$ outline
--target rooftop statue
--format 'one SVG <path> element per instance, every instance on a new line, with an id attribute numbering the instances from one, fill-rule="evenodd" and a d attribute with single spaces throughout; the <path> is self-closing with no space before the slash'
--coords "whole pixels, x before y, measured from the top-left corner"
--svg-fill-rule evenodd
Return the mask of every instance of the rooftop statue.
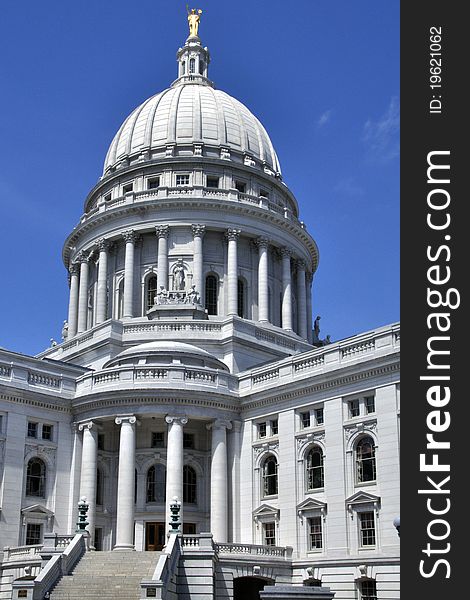
<path id="1" fill-rule="evenodd" d="M 194 9 L 194 8 L 190 10 L 188 4 L 187 7 L 188 17 L 188 21 L 190 32 L 190 37 L 198 37 L 198 31 L 200 19 L 200 15 L 202 14 L 202 9 Z"/>

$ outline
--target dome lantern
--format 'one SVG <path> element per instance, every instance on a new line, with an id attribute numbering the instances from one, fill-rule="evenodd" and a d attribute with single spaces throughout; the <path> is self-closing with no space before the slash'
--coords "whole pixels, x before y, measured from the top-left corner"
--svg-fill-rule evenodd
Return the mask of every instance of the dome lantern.
<path id="1" fill-rule="evenodd" d="M 207 47 L 202 47 L 201 41 L 198 34 L 199 26 L 202 10 L 187 7 L 189 31 L 189 35 L 183 48 L 179 48 L 177 53 L 178 69 L 178 78 L 172 85 L 182 84 L 190 82 L 195 83 L 201 83 L 212 86 L 212 82 L 208 81 L 208 67 L 210 60 L 210 55 Z"/>

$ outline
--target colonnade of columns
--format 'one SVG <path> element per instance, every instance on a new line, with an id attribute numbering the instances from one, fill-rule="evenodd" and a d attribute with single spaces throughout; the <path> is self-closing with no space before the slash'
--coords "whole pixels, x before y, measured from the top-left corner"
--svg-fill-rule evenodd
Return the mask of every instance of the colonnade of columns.
<path id="1" fill-rule="evenodd" d="M 117 489 L 116 538 L 114 550 L 125 550 L 134 549 L 135 504 L 134 493 L 136 434 L 137 419 L 135 415 L 124 415 L 115 417 L 115 423 L 120 426 L 119 459 Z M 210 529 L 216 541 L 228 542 L 228 476 L 227 431 L 233 427 L 230 421 L 217 419 L 206 426 L 212 433 L 210 479 Z M 94 547 L 94 535 L 96 515 L 97 468 L 98 458 L 98 431 L 100 426 L 94 421 L 79 424 L 78 431 L 83 432 L 80 489 L 80 497 L 86 497 L 89 507 L 87 516 L 92 548 Z M 165 518 L 168 522 L 170 513 L 169 507 L 174 497 L 183 500 L 183 428 L 188 422 L 188 417 L 179 415 L 167 415 L 165 419 L 168 426 L 167 447 L 166 501 Z M 235 427 L 234 434 L 237 438 L 233 445 L 235 449 L 240 447 L 240 427 Z M 184 520 L 182 503 L 180 517 Z"/>
<path id="2" fill-rule="evenodd" d="M 287 331 L 296 330 L 301 337 L 311 341 L 312 320 L 311 299 L 311 274 L 307 272 L 304 260 L 296 260 L 296 281 L 294 281 L 292 268 L 293 258 L 291 249 L 284 247 L 280 249 L 282 268 L 282 328 Z M 72 337 L 86 330 L 88 309 L 89 265 L 92 253 L 87 254 L 82 252 L 70 267 L 70 294 L 68 318 L 68 336 Z M 239 270 L 238 266 L 240 229 L 229 228 L 226 233 L 227 246 L 226 277 L 227 315 L 235 317 L 238 313 L 238 284 Z M 133 230 L 128 230 L 121 233 L 125 246 L 123 304 L 122 318 L 131 318 L 135 316 L 134 295 L 135 246 L 140 236 Z M 262 236 L 254 240 L 258 253 L 258 321 L 269 322 L 269 256 L 270 240 Z M 108 261 L 111 244 L 107 239 L 100 239 L 96 245 L 99 252 L 97 283 L 96 324 L 106 321 L 108 300 L 107 281 Z M 205 233 L 205 225 L 194 224 L 190 227 L 193 235 L 193 281 L 204 306 L 204 270 L 203 238 Z M 167 225 L 158 225 L 155 229 L 158 242 L 157 265 L 157 285 L 168 290 L 168 239 L 171 228 Z M 295 284 L 297 293 L 297 322 L 295 328 L 293 321 L 292 291 Z"/>

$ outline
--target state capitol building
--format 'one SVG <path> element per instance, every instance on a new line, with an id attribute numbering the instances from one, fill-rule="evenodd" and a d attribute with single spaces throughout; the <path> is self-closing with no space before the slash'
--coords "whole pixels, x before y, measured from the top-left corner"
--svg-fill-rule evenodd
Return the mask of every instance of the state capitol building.
<path id="1" fill-rule="evenodd" d="M 190 11 L 190 35 L 177 54 L 177 78 L 168 88 L 145 101 L 125 119 L 106 152 L 102 177 L 85 199 L 83 213 L 63 245 L 63 261 L 69 277 L 70 297 L 62 342 L 33 357 L 0 349 L 0 600 L 99 598 L 257 599 L 264 585 L 324 586 L 340 600 L 382 600 L 399 598 L 399 538 L 392 521 L 399 513 L 399 367 L 400 329 L 397 323 L 339 341 L 322 340 L 312 316 L 312 284 L 320 252 L 283 177 L 278 157 L 263 124 L 239 101 L 214 86 L 209 74 L 210 54 L 198 36 L 199 14 Z M 75 593 L 71 581 L 92 586 L 117 561 L 133 570 L 135 592 L 124 587 L 109 596 L 102 581 L 97 596 Z M 89 536 L 76 535 L 79 499 L 85 498 Z M 170 505 L 179 504 L 180 533 L 170 533 Z"/>

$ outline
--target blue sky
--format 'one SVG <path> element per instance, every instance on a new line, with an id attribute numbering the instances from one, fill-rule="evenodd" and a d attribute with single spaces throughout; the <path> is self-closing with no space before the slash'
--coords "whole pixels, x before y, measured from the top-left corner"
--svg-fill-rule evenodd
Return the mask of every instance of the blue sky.
<path id="1" fill-rule="evenodd" d="M 210 76 L 217 86 L 244 102 L 267 128 L 280 158 L 284 179 L 299 200 L 301 216 L 320 248 L 320 265 L 314 281 L 314 313 L 322 316 L 322 337 L 329 333 L 334 341 L 399 319 L 399 0 L 357 0 L 240 1 L 201 0 L 202 16 L 200 36 L 211 52 Z M 176 76 L 175 52 L 187 36 L 185 2 L 173 0 L 141 0 L 132 3 L 121 0 L 31 1 L 3 0 L 0 25 L 0 201 L 1 214 L 0 346 L 33 355 L 48 346 L 50 337 L 60 339 L 61 325 L 67 314 L 68 294 L 66 272 L 61 260 L 62 243 L 82 213 L 85 196 L 99 178 L 108 145 L 125 117 L 146 98 L 167 87 Z"/>

